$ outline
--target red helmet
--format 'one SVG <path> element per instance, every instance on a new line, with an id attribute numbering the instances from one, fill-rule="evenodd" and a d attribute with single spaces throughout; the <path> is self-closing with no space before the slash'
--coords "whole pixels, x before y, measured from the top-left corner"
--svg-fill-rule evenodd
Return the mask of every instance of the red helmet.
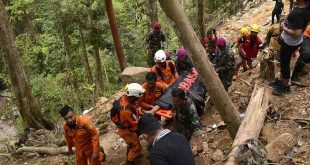
<path id="1" fill-rule="evenodd" d="M 161 28 L 161 24 L 158 22 L 154 24 L 153 27 L 155 29 L 160 29 Z"/>

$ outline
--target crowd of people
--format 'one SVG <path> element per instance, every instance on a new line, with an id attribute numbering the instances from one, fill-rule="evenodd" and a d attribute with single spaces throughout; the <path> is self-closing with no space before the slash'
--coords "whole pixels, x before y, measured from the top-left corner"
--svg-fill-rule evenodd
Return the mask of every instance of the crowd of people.
<path id="1" fill-rule="evenodd" d="M 177 50 L 172 57 L 164 49 L 165 36 L 161 29 L 161 25 L 156 23 L 147 38 L 148 62 L 151 72 L 147 73 L 144 84 L 132 83 L 125 86 L 125 93 L 119 100 L 115 100 L 111 112 L 111 119 L 117 127 L 117 133 L 127 145 L 125 164 L 132 165 L 141 154 L 142 148 L 140 140 L 145 140 L 148 144 L 150 165 L 195 165 L 194 156 L 204 151 L 202 144 L 204 133 L 197 110 L 197 106 L 194 100 L 188 96 L 187 91 L 177 86 L 172 88 L 172 86 L 182 75 L 187 74 L 194 69 L 189 52 L 182 47 Z M 240 34 L 230 46 L 225 37 L 218 37 L 214 29 L 208 31 L 207 35 L 202 44 L 206 50 L 209 59 L 212 63 L 227 92 L 233 81 L 237 79 L 240 68 L 244 71 L 254 69 L 253 60 L 257 57 L 260 50 L 268 48 L 275 60 L 280 61 L 280 77 L 271 83 L 274 89 L 272 94 L 284 94 L 290 91 L 289 80 L 292 84 L 304 86 L 299 74 L 306 63 L 310 63 L 310 27 L 309 23 L 310 15 L 309 0 L 297 0 L 294 7 L 286 17 L 281 16 L 283 9 L 283 1 L 275 0 L 276 4 L 272 14 L 272 25 L 263 41 L 259 36 L 260 27 L 256 24 L 240 29 Z M 65 106 L 59 111 L 65 122 L 64 128 L 66 141 L 70 153 L 72 153 L 72 147 L 76 147 L 76 165 L 86 165 L 87 161 L 92 165 L 100 164 L 107 157 L 99 143 L 99 135 L 90 119 L 83 116 L 76 116 L 71 107 Z M 170 109 L 166 109 L 156 104 L 156 100 L 168 92 L 171 96 L 172 104 Z M 298 49 L 300 53 L 291 77 L 290 64 L 291 57 Z M 173 122 L 162 122 L 175 120 L 175 126 L 168 130 L 166 126 Z M 196 142 L 196 147 L 191 147 L 191 139 Z M 274 25 L 274 16 L 278 18 Z"/>

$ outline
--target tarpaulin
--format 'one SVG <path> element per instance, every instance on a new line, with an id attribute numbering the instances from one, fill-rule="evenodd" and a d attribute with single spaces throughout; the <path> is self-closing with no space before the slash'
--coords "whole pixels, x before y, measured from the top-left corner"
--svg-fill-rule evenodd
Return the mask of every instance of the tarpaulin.
<path id="1" fill-rule="evenodd" d="M 192 98 L 192 100 L 196 103 L 197 109 L 199 108 L 203 108 L 204 106 L 205 94 L 206 94 L 207 90 L 198 74 L 197 70 L 193 67 L 192 70 L 185 73 L 181 75 L 180 76 L 165 92 L 159 99 L 155 101 L 155 104 L 163 108 L 167 109 L 171 109 L 172 107 L 172 98 L 171 93 L 173 89 L 177 87 L 182 89 L 186 92 L 188 97 Z M 198 107 L 199 106 L 203 106 L 203 107 Z"/>

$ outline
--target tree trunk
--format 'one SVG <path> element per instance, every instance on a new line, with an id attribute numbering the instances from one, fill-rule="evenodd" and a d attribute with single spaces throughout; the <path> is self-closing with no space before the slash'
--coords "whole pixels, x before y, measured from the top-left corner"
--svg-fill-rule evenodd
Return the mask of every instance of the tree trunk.
<path id="1" fill-rule="evenodd" d="M 207 53 L 200 42 L 187 17 L 181 7 L 178 1 L 159 0 L 161 6 L 166 15 L 172 20 L 175 31 L 185 48 L 190 51 L 191 56 L 193 63 L 198 71 L 204 82 L 208 90 L 208 92 L 226 125 L 228 130 L 231 137 L 234 138 L 236 134 L 240 124 L 239 113 L 233 104 L 222 84 L 210 61 L 208 59 Z"/>
<path id="2" fill-rule="evenodd" d="M 53 155 L 55 156 L 61 154 L 67 154 L 68 152 L 68 147 L 66 146 L 62 146 L 64 147 L 53 148 L 55 147 L 22 147 L 17 149 L 16 153 L 26 153 L 24 152 L 37 153 L 42 154 Z"/>
<path id="3" fill-rule="evenodd" d="M 108 16 L 110 27 L 114 43 L 115 48 L 119 63 L 121 71 L 123 71 L 127 66 L 126 60 L 125 57 L 123 48 L 121 43 L 120 36 L 119 34 L 116 20 L 113 7 L 112 0 L 105 0 L 106 11 Z"/>
<path id="4" fill-rule="evenodd" d="M 104 92 L 104 82 L 102 68 L 102 64 L 99 52 L 99 48 L 98 41 L 95 41 L 94 45 L 93 46 L 94 53 L 97 69 L 96 67 L 97 73 L 97 79 L 99 86 L 99 96 L 103 96 Z"/>
<path id="5" fill-rule="evenodd" d="M 72 80 L 72 83 L 75 94 L 75 98 L 77 105 L 79 105 L 82 112 L 84 109 L 84 107 L 82 101 L 80 100 L 79 93 L 79 89 L 77 80 L 74 74 L 74 60 L 73 60 L 70 48 L 70 44 L 69 37 L 67 32 L 67 28 L 64 24 L 63 28 L 64 50 L 66 55 L 68 59 L 69 75 L 69 76 Z"/>
<path id="6" fill-rule="evenodd" d="M 79 23 L 79 31 L 82 47 L 83 54 L 84 58 L 84 62 L 85 68 L 87 72 L 88 82 L 89 84 L 93 84 L 94 83 L 92 73 L 91 67 L 90 67 L 88 58 L 87 53 L 85 40 L 84 35 L 82 29 L 81 23 Z"/>
<path id="7" fill-rule="evenodd" d="M 205 36 L 204 17 L 204 12 L 205 0 L 198 0 L 198 22 L 199 30 L 200 40 L 203 45 L 204 38 Z"/>
<path id="8" fill-rule="evenodd" d="M 246 140 L 254 138 L 254 139 L 258 139 L 259 135 L 264 124 L 264 120 L 265 120 L 267 114 L 268 104 L 268 90 L 263 87 L 259 88 L 261 89 L 256 90 L 256 85 L 255 87 L 252 94 L 251 99 L 246 111 L 245 117 L 242 122 L 239 128 L 236 136 L 232 145 L 232 150 L 229 154 L 227 158 L 227 163 L 226 161 L 225 165 L 237 165 L 236 159 L 235 157 L 239 151 L 239 147 L 236 147 L 239 145 L 246 141 Z"/>
<path id="9" fill-rule="evenodd" d="M 7 65 L 13 89 L 18 103 L 19 111 L 23 119 L 26 128 L 33 128 L 38 129 L 45 128 L 51 130 L 54 128 L 53 123 L 45 119 L 38 106 L 32 94 L 31 88 L 27 80 L 27 77 L 23 65 L 22 60 L 16 47 L 11 26 L 9 22 L 8 16 L 4 9 L 4 5 L 1 0 L 0 3 L 0 54 L 2 54 L 5 61 Z"/>
<path id="10" fill-rule="evenodd" d="M 150 20 L 149 24 L 150 26 L 148 27 L 152 28 L 153 25 L 158 22 L 158 13 L 157 0 L 146 0 L 145 3 L 146 3 L 146 7 L 147 11 L 146 11 L 149 18 L 149 22 Z"/>

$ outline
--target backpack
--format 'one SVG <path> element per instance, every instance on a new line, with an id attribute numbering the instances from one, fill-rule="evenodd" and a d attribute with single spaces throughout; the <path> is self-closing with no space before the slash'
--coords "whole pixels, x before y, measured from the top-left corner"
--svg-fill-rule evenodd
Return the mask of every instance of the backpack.
<path id="1" fill-rule="evenodd" d="M 110 116 L 111 120 L 117 127 L 118 128 L 124 128 L 126 127 L 122 126 L 122 124 L 120 120 L 120 111 L 121 109 L 130 110 L 128 106 L 121 106 L 121 99 L 117 100 L 114 100 L 113 104 L 112 102 L 112 107 L 110 111 Z"/>
<path id="2" fill-rule="evenodd" d="M 172 74 L 174 75 L 175 73 L 175 68 L 172 62 L 173 61 L 168 61 L 168 64 L 170 68 Z M 161 68 L 155 67 L 158 74 L 161 78 L 163 81 L 164 79 L 162 73 L 160 69 Z"/>

